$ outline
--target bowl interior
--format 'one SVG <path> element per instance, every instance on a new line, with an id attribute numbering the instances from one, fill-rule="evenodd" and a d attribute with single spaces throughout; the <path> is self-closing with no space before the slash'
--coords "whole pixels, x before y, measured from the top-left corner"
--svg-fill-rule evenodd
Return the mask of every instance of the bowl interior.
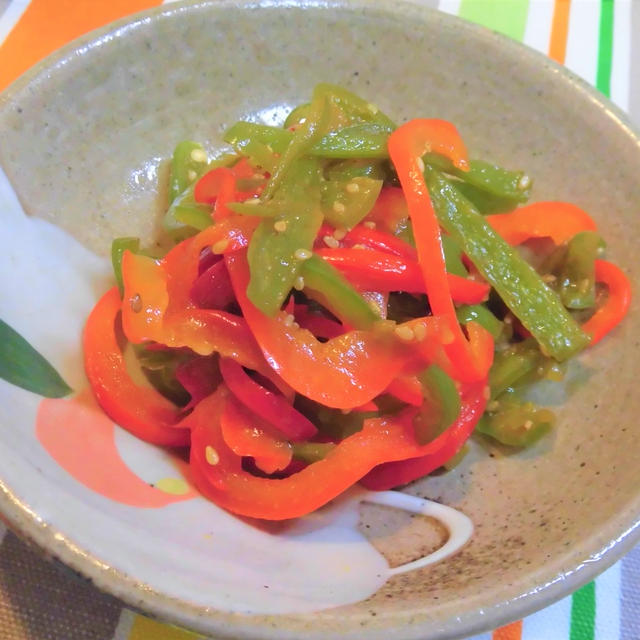
<path id="1" fill-rule="evenodd" d="M 220 0 L 165 7 L 90 35 L 34 69 L 0 96 L 0 163 L 27 214 L 54 224 L 26 230 L 21 217 L 0 209 L 5 228 L 4 250 L 22 265 L 31 251 L 31 269 L 3 261 L 2 315 L 49 357 L 77 390 L 84 386 L 78 338 L 90 304 L 108 285 L 107 254 L 112 237 L 136 235 L 152 242 L 167 194 L 157 185 L 177 140 L 201 140 L 211 152 L 221 147 L 221 132 L 240 117 L 278 124 L 291 107 L 307 99 L 316 82 L 329 81 L 357 91 L 399 122 L 415 116 L 449 119 L 457 125 L 472 155 L 526 171 L 534 178 L 533 200 L 567 200 L 589 211 L 599 224 L 611 257 L 636 281 L 640 267 L 637 260 L 640 142 L 617 112 L 583 84 L 542 57 L 499 36 L 409 2 L 232 2 Z M 345 577 L 338 572 L 327 577 L 302 548 L 287 584 L 270 585 L 278 594 L 270 598 L 252 593 L 256 576 L 247 574 L 243 558 L 266 551 L 264 534 L 238 543 L 233 554 L 219 552 L 235 542 L 234 519 L 200 499 L 141 509 L 112 501 L 73 480 L 44 449 L 36 424 L 39 399 L 0 383 L 0 465 L 3 489 L 0 506 L 9 523 L 102 587 L 151 612 L 200 630 L 259 638 L 332 637 L 385 637 L 394 628 L 398 638 L 452 637 L 499 625 L 560 597 L 606 567 L 631 545 L 640 507 L 635 420 L 640 396 L 636 395 L 638 306 L 635 302 L 623 327 L 579 360 L 562 392 L 544 396 L 558 411 L 558 428 L 535 447 L 519 454 L 476 445 L 458 469 L 411 485 L 406 491 L 452 505 L 472 517 L 477 529 L 471 543 L 458 555 L 433 567 L 391 578 L 372 595 L 362 586 L 355 601 L 326 610 L 327 593 Z M 176 472 L 167 457 L 117 430 L 112 438 L 128 466 L 149 483 Z M 405 526 L 396 526 L 394 548 L 406 550 L 412 543 Z M 311 612 L 291 603 L 312 583 Z M 65 297 L 66 313 L 55 311 L 62 290 L 82 291 L 82 297 Z M 92 436 L 77 439 L 77 456 L 91 448 Z M 368 515 L 379 529 L 387 514 Z M 89 251 L 72 245 L 58 229 L 62 229 Z M 288 560 L 273 550 L 274 563 Z M 239 603 L 243 584 L 249 594 Z"/>

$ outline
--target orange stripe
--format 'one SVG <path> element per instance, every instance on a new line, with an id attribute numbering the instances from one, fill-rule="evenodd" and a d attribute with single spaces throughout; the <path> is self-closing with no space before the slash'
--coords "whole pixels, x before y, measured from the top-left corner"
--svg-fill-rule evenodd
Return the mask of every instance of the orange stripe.
<path id="1" fill-rule="evenodd" d="M 549 57 L 561 64 L 565 62 L 567 42 L 568 38 L 570 8 L 571 0 L 555 0 L 552 26 L 549 49 Z"/>
<path id="2" fill-rule="evenodd" d="M 153 6 L 161 4 L 161 0 L 32 0 L 6 39 L 0 46 L 0 91 L 38 61 L 75 38 L 119 18 Z"/>
<path id="3" fill-rule="evenodd" d="M 521 640 L 522 636 L 522 621 L 518 621 L 495 630 L 492 636 L 492 640 Z"/>

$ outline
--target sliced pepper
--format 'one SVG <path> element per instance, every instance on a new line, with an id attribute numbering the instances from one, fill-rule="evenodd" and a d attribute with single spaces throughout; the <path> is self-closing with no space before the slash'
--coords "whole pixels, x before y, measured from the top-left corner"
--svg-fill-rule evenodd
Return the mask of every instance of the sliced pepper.
<path id="1" fill-rule="evenodd" d="M 118 341 L 115 326 L 121 306 L 120 296 L 116 286 L 107 292 L 98 302 L 92 311 L 86 323 L 83 335 L 83 342 L 85 370 L 96 399 L 107 415 L 124 428 L 145 441 L 164 446 L 187 446 L 191 440 L 189 430 L 180 423 L 181 410 L 155 390 L 149 387 L 142 387 L 135 384 L 129 374 Z"/>
<path id="2" fill-rule="evenodd" d="M 566 256 L 559 280 L 559 291 L 562 302 L 568 309 L 585 309 L 595 306 L 595 261 L 599 250 L 603 245 L 602 238 L 594 231 L 584 231 L 576 234 L 568 243 Z"/>
<path id="3" fill-rule="evenodd" d="M 273 393 L 252 379 L 236 361 L 223 357 L 220 361 L 220 370 L 227 386 L 234 396 L 249 409 L 271 425 L 284 436 L 293 440 L 305 440 L 313 437 L 317 432 L 316 427 L 302 414 L 291 406 L 284 396 Z"/>
<path id="4" fill-rule="evenodd" d="M 207 155 L 201 144 L 187 140 L 179 142 L 174 151 L 171 163 L 169 187 L 169 198 L 171 203 L 190 186 L 202 172 L 206 169 L 208 160 Z"/>
<path id="5" fill-rule="evenodd" d="M 525 327 L 536 339 L 547 354 L 559 360 L 565 360 L 584 348 L 590 340 L 563 306 L 557 295 L 546 285 L 532 267 L 510 247 L 507 243 L 474 208 L 438 171 L 427 169 L 426 174 L 430 192 L 438 218 L 443 226 L 459 243 L 465 253 L 488 282 L 493 286 L 504 302 Z"/>
<path id="6" fill-rule="evenodd" d="M 359 482 L 369 490 L 387 490 L 410 482 L 425 476 L 443 465 L 457 454 L 473 432 L 484 411 L 488 396 L 486 382 L 482 381 L 464 386 L 461 395 L 461 410 L 454 424 L 428 444 L 424 445 L 416 456 L 400 461 L 389 462 L 379 465 L 371 471 Z"/>
<path id="7" fill-rule="evenodd" d="M 410 364 L 415 356 L 397 340 L 393 333 L 386 325 L 371 331 L 349 331 L 324 343 L 319 341 L 307 330 L 295 327 L 288 319 L 288 315 L 284 310 L 273 317 L 264 315 L 249 299 L 246 292 L 249 276 L 246 258 L 238 252 L 225 257 L 226 262 L 236 296 L 244 317 L 271 367 L 298 392 L 329 407 L 349 409 L 362 405 L 380 394 L 397 375 Z"/>
<path id="8" fill-rule="evenodd" d="M 553 201 L 549 202 L 537 202 L 520 207 L 511 212 L 486 216 L 487 223 L 511 245 L 518 245 L 532 238 L 550 237 L 557 246 L 567 242 L 577 233 L 583 231 L 595 231 L 597 227 L 592 218 L 583 210 L 576 206 L 569 203 Z"/>
<path id="9" fill-rule="evenodd" d="M 595 263 L 595 275 L 596 281 L 605 285 L 608 290 L 608 296 L 606 301 L 583 326 L 583 330 L 591 337 L 591 345 L 595 344 L 620 323 L 627 313 L 631 302 L 631 285 L 627 277 L 621 269 L 612 263 L 598 259 Z"/>

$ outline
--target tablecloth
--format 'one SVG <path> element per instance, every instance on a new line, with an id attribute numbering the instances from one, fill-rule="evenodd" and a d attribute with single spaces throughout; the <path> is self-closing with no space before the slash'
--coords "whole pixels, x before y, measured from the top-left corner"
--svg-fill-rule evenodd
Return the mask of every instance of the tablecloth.
<path id="1" fill-rule="evenodd" d="M 548 55 L 584 78 L 629 114 L 636 126 L 640 126 L 640 0 L 422 0 L 428 5 L 499 31 Z M 115 599 L 78 580 L 45 561 L 0 524 L 0 640 L 192 640 L 200 636 L 162 624 L 130 611 Z M 525 619 L 489 633 L 476 636 L 471 640 L 640 640 L 640 546 L 595 580 L 572 595 Z M 156 0 L 0 0 L 0 90 L 39 60 L 75 37 L 118 18 L 162 3 Z"/>

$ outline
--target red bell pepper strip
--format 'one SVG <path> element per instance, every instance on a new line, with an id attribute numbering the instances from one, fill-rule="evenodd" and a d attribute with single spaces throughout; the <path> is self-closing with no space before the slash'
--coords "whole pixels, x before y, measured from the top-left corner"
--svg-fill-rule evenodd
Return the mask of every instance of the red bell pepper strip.
<path id="1" fill-rule="evenodd" d="M 268 474 L 287 468 L 292 459 L 292 448 L 289 442 L 270 431 L 267 425 L 263 423 L 250 411 L 235 398 L 229 397 L 220 418 L 220 426 L 223 439 L 229 448 L 238 456 L 243 457 L 247 456 L 253 457 L 258 468 Z"/>
<path id="2" fill-rule="evenodd" d="M 85 370 L 96 399 L 106 414 L 118 424 L 145 441 L 164 446 L 187 446 L 191 440 L 189 430 L 179 423 L 181 416 L 181 410 L 152 388 L 139 386 L 134 383 L 129 374 L 116 335 L 115 324 L 121 305 L 119 291 L 115 286 L 101 298 L 92 311 L 87 321 L 83 335 L 83 342 Z"/>
<path id="3" fill-rule="evenodd" d="M 212 265 L 197 278 L 191 288 L 190 295 L 193 301 L 198 307 L 208 309 L 223 309 L 233 302 L 235 298 L 226 267 L 222 259 Z"/>
<path id="4" fill-rule="evenodd" d="M 399 230 L 405 226 L 409 217 L 409 213 L 403 190 L 399 188 L 390 186 L 384 186 L 381 191 L 377 200 L 374 206 L 367 216 L 366 220 L 375 222 L 378 228 L 396 234 Z"/>
<path id="5" fill-rule="evenodd" d="M 407 202 L 426 290 L 432 312 L 447 321 L 453 338 L 446 350 L 456 369 L 452 374 L 457 380 L 470 382 L 485 379 L 491 363 L 493 339 L 486 330 L 479 328 L 473 331 L 474 341 L 468 342 L 457 320 L 446 271 L 439 224 L 425 182 L 421 157 L 428 152 L 436 152 L 448 156 L 455 166 L 463 170 L 469 169 L 464 144 L 454 126 L 445 120 L 410 120 L 390 134 L 388 142 L 389 153 L 398 175 Z"/>
<path id="6" fill-rule="evenodd" d="M 472 433 L 477 423 L 484 411 L 489 394 L 488 388 L 485 381 L 467 386 L 463 394 L 461 411 L 455 423 L 439 436 L 424 447 L 421 456 L 399 461 L 385 463 L 375 468 L 361 480 L 361 484 L 372 490 L 385 490 L 408 483 L 418 478 L 423 477 L 440 467 L 457 454 Z"/>
<path id="7" fill-rule="evenodd" d="M 417 260 L 417 253 L 415 248 L 401 239 L 388 233 L 374 229 L 370 229 L 363 225 L 357 225 L 344 237 L 343 244 L 348 247 L 360 244 L 372 249 L 374 249 L 406 258 L 413 261 Z"/>
<path id="8" fill-rule="evenodd" d="M 216 356 L 199 356 L 178 365 L 175 371 L 175 376 L 177 380 L 191 396 L 189 403 L 185 406 L 185 411 L 191 409 L 203 399 L 213 393 L 222 380 L 218 364 L 218 360 Z"/>
<path id="9" fill-rule="evenodd" d="M 339 336 L 347 330 L 339 322 L 315 313 L 309 312 L 307 305 L 294 305 L 293 314 L 301 328 L 306 329 L 312 333 L 315 337 L 331 339 Z"/>
<path id="10" fill-rule="evenodd" d="M 350 409 L 364 404 L 379 395 L 397 375 L 414 360 L 416 354 L 402 344 L 392 332 L 383 327 L 368 331 L 349 331 L 324 343 L 318 341 L 311 332 L 291 324 L 286 312 L 280 312 L 273 317 L 266 316 L 248 300 L 246 289 L 249 279 L 249 269 L 244 254 L 237 253 L 224 256 L 238 302 L 245 318 L 267 361 L 276 373 L 298 392 L 311 399 L 333 408 Z"/>
<path id="11" fill-rule="evenodd" d="M 603 306 L 596 310 L 593 316 L 583 324 L 582 329 L 591 336 L 591 345 L 595 344 L 620 323 L 629 310 L 631 299 L 631 285 L 627 277 L 621 269 L 608 261 L 597 259 L 595 263 L 595 275 L 596 281 L 606 285 L 608 289 L 608 296 Z"/>
<path id="12" fill-rule="evenodd" d="M 352 285 L 361 290 L 390 291 L 404 291 L 410 293 L 424 293 L 426 289 L 423 274 L 418 262 L 407 259 L 403 257 L 374 250 L 352 249 L 341 249 L 319 249 L 315 252 L 340 271 Z M 468 279 L 449 273 L 446 276 L 450 288 L 451 296 L 454 302 L 464 304 L 477 304 L 486 300 L 491 287 L 486 283 Z"/>
<path id="13" fill-rule="evenodd" d="M 589 230 L 596 231 L 596 225 L 592 218 L 584 211 L 573 204 L 562 202 L 537 202 L 520 207 L 509 213 L 488 215 L 486 219 L 490 224 L 509 244 L 518 245 L 532 238 L 550 237 L 557 246 L 566 242 L 579 232 Z"/>
<path id="14" fill-rule="evenodd" d="M 194 187 L 194 199 L 199 203 L 213 205 L 212 217 L 216 222 L 233 215 L 233 213 L 228 209 L 227 204 L 236 200 L 236 180 L 234 174 L 229 168 L 223 167 L 218 167 L 207 172 L 197 181 Z"/>
<path id="15" fill-rule="evenodd" d="M 302 414 L 291 406 L 284 397 L 268 390 L 253 380 L 244 370 L 242 366 L 233 360 L 223 357 L 220 361 L 220 371 L 227 386 L 236 398 L 255 414 L 270 424 L 281 434 L 292 440 L 306 440 L 312 438 L 317 432 L 317 428 Z"/>
<path id="16" fill-rule="evenodd" d="M 199 404 L 183 423 L 192 430 L 191 465 L 194 482 L 203 495 L 224 509 L 243 516 L 273 520 L 281 520 L 299 517 L 315 510 L 345 491 L 379 463 L 412 457 L 428 450 L 416 444 L 411 420 L 414 410 L 405 411 L 395 416 L 366 419 L 362 430 L 342 440 L 322 459 L 283 479 L 273 479 L 257 477 L 242 469 L 242 460 L 232 452 L 224 440 L 220 427 L 220 419 L 227 403 L 229 393 L 222 385 L 214 394 Z"/>

